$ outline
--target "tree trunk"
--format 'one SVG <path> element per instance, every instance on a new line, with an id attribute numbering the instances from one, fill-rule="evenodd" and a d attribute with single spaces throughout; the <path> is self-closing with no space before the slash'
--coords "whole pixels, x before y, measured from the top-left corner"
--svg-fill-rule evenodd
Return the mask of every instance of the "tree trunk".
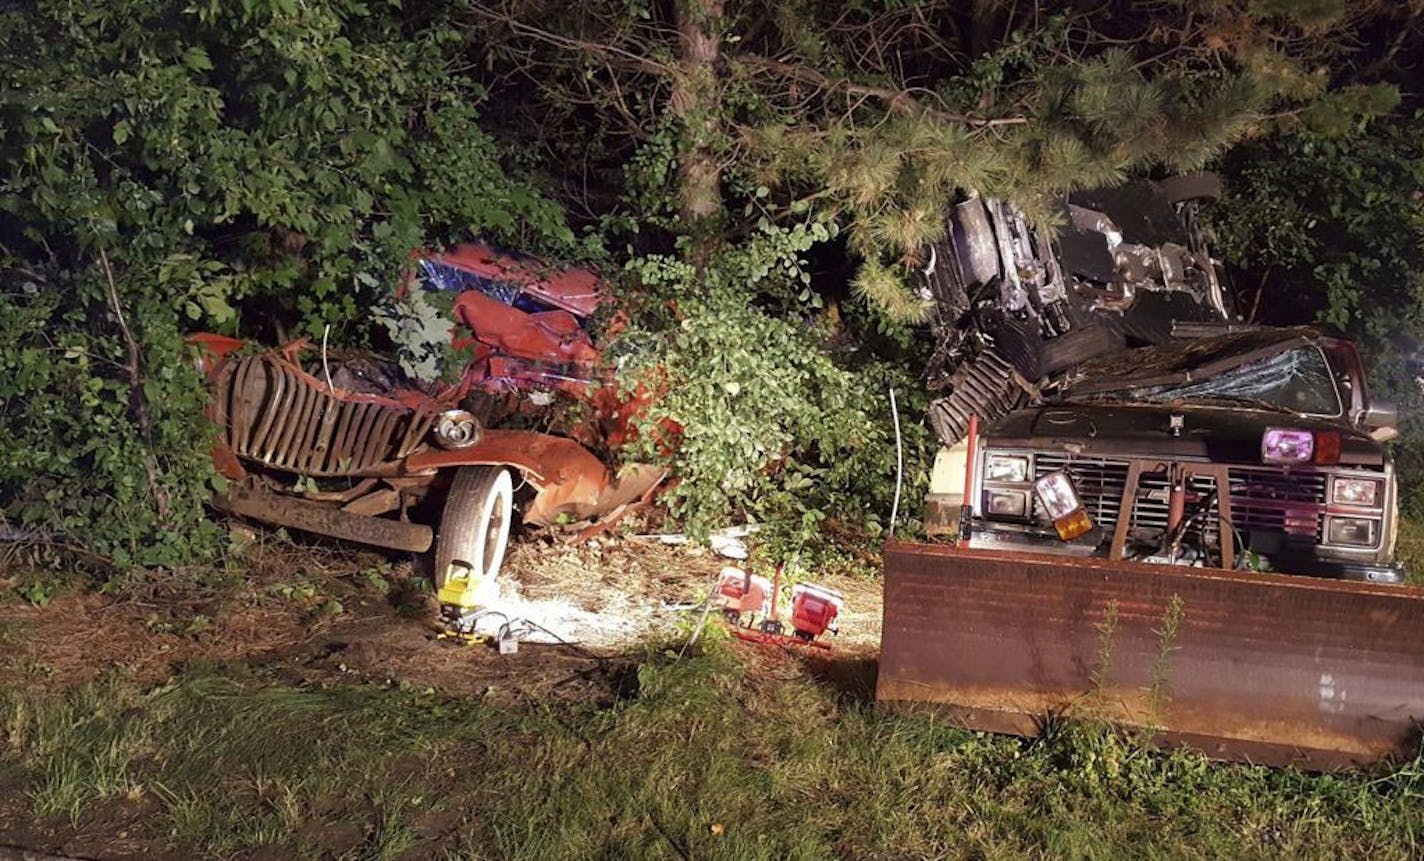
<path id="1" fill-rule="evenodd" d="M 1002 0 L 973 0 L 969 5 L 970 12 L 969 31 L 969 52 L 971 61 L 976 61 L 998 47 L 1004 23 L 1003 18 Z M 996 88 L 987 86 L 976 107 L 982 111 L 989 111 L 994 105 Z"/>
<path id="2" fill-rule="evenodd" d="M 716 138 L 720 131 L 720 92 L 716 68 L 720 52 L 720 31 L 725 0 L 675 0 L 680 73 L 675 81 L 671 97 L 671 109 L 682 125 L 678 151 L 680 216 L 694 243 L 694 261 L 700 269 L 706 262 L 723 208 L 720 183 L 721 168 L 717 156 Z"/>

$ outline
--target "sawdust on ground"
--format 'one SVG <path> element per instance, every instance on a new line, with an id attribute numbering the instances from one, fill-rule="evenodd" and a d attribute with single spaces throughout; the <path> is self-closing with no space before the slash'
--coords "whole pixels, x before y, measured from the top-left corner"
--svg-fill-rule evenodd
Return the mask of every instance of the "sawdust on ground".
<path id="1" fill-rule="evenodd" d="M 686 638 L 705 615 L 707 624 L 718 624 L 716 613 L 704 614 L 702 606 L 726 560 L 700 548 L 629 539 L 600 538 L 579 546 L 535 535 L 513 542 L 502 577 L 501 612 L 534 623 L 516 655 L 501 655 L 489 646 L 456 644 L 434 636 L 435 602 L 409 561 L 392 562 L 370 553 L 334 553 L 289 545 L 268 553 L 242 590 L 215 593 L 153 587 L 112 597 L 71 590 L 40 609 L 15 601 L 0 606 L 0 631 L 7 647 L 0 661 L 0 683 L 67 689 L 115 671 L 140 684 L 159 684 L 186 663 L 234 663 L 270 667 L 295 682 L 361 681 L 512 698 L 603 700 L 618 696 L 646 646 Z M 876 579 L 836 575 L 808 578 L 842 592 L 846 601 L 831 654 L 801 649 L 812 674 L 851 672 L 858 680 L 878 650 L 881 621 L 880 583 Z M 291 598 L 295 570 L 310 587 Z M 367 572 L 384 563 L 386 575 L 374 585 Z"/>

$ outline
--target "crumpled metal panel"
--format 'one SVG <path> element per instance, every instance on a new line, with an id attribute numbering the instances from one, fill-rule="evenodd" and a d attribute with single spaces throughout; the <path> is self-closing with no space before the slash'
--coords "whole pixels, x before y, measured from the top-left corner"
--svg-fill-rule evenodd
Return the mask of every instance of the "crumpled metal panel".
<path id="1" fill-rule="evenodd" d="M 1417 756 L 1420 750 L 1420 721 L 1424 719 L 1424 589 L 1262 574 L 1215 572 L 1128 563 L 894 543 L 885 548 L 885 615 L 876 699 L 884 704 L 927 703 L 965 727 L 1034 736 L 1051 715 L 1078 714 L 1135 726 L 1161 727 L 1160 742 L 1195 747 L 1212 757 L 1323 769 Z M 1165 699 L 1155 713 L 1149 701 L 1155 663 L 1165 653 Z M 1180 598 L 1184 615 L 1175 638 L 1165 642 L 1161 632 L 1173 595 Z M 1110 638 L 1102 634 L 1109 607 L 1116 604 L 1116 626 Z M 1102 685 L 1093 680 L 1104 672 L 1104 651 L 1110 656 Z"/>
<path id="2" fill-rule="evenodd" d="M 522 359 L 590 365 L 597 364 L 599 354 L 573 314 L 562 310 L 526 313 L 501 302 L 479 291 L 465 291 L 456 298 L 454 308 L 455 317 L 473 332 L 476 339 L 509 355 Z"/>
<path id="3" fill-rule="evenodd" d="M 458 451 L 429 450 L 416 453 L 406 460 L 406 468 L 412 472 L 464 465 L 504 465 L 518 468 L 539 493 L 523 513 L 525 523 L 547 525 L 556 522 L 561 513 L 577 519 L 600 517 L 642 496 L 666 477 L 666 470 L 634 464 L 617 477 L 587 449 L 574 440 L 531 431 L 489 429 L 476 445 Z"/>

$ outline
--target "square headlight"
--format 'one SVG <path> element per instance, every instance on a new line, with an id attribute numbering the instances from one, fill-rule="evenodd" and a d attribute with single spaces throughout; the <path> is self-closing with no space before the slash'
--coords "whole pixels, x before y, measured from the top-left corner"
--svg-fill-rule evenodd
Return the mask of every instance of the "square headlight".
<path id="1" fill-rule="evenodd" d="M 1028 456 L 991 454 L 987 456 L 985 468 L 985 481 L 1024 483 L 1028 481 L 1030 469 Z"/>
<path id="2" fill-rule="evenodd" d="M 1034 483 L 1034 489 L 1039 501 L 1053 522 L 1061 540 L 1068 541 L 1083 535 L 1092 530 L 1092 523 L 1080 500 L 1071 479 L 1065 471 L 1057 470 L 1038 477 Z"/>
<path id="3" fill-rule="evenodd" d="M 1326 521 L 1326 544 L 1362 547 L 1374 547 L 1377 543 L 1380 520 L 1371 518 L 1328 517 Z"/>
<path id="4" fill-rule="evenodd" d="M 1038 497 L 1049 517 L 1056 521 L 1065 517 L 1082 506 L 1073 484 L 1066 473 L 1060 470 L 1045 475 L 1036 480 L 1034 487 Z"/>
<path id="5" fill-rule="evenodd" d="M 1023 518 L 1028 514 L 1028 495 L 1026 491 L 1020 490 L 1004 490 L 991 488 L 985 490 L 985 512 L 988 517 L 1006 517 Z"/>
<path id="6" fill-rule="evenodd" d="M 1314 435 L 1307 430 L 1284 428 L 1267 428 L 1262 437 L 1261 448 L 1262 461 L 1266 463 L 1285 464 L 1310 461 L 1314 453 L 1315 443 Z"/>
<path id="7" fill-rule="evenodd" d="M 1331 501 L 1339 504 L 1375 507 L 1380 496 L 1380 481 L 1376 479 L 1355 478 L 1347 477 L 1334 477 L 1331 483 Z"/>

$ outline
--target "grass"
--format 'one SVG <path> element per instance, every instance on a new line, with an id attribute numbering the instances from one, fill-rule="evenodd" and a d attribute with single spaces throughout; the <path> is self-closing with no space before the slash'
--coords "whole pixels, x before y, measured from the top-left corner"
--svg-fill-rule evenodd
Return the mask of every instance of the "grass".
<path id="1" fill-rule="evenodd" d="M 1389 773 L 1316 776 L 1257 767 L 1212 764 L 1192 754 L 1156 754 L 1087 724 L 1059 724 L 1036 742 L 959 731 L 918 716 L 885 716 L 847 699 L 780 662 L 755 672 L 720 644 L 682 660 L 654 651 L 638 670 L 636 689 L 611 706 L 531 704 L 520 706 L 379 686 L 293 687 L 256 670 L 196 666 L 158 690 L 140 691 L 115 678 L 57 695 L 10 689 L 0 700 L 0 762 L 23 788 L 34 816 L 61 823 L 102 816 L 111 804 L 152 804 L 151 839 L 174 852 L 224 856 L 266 847 L 284 857 L 625 858 L 935 858 L 1272 856 L 1410 858 L 1424 852 L 1424 764 L 1416 762 Z"/>
<path id="2" fill-rule="evenodd" d="M 1398 533 L 1396 549 L 1396 560 L 1405 567 L 1407 583 L 1424 586 L 1424 518 L 1408 517 L 1401 517 L 1398 523 Z"/>

